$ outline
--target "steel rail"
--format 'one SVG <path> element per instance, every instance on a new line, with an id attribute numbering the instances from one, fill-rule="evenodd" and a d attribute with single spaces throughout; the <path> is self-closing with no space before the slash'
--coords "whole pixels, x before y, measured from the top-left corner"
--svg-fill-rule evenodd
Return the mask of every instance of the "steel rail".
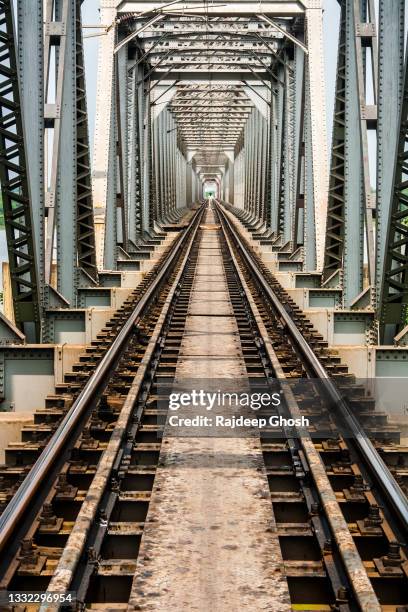
<path id="1" fill-rule="evenodd" d="M 33 502 L 40 487 L 55 464 L 68 445 L 74 432 L 96 395 L 107 382 L 107 376 L 119 357 L 132 331 L 158 288 L 170 270 L 175 259 L 188 239 L 191 232 L 202 216 L 203 210 L 202 208 L 197 211 L 185 232 L 173 247 L 169 256 L 165 261 L 154 280 L 135 307 L 132 313 L 105 354 L 57 429 L 46 447 L 41 454 L 6 508 L 0 518 L 0 553 L 3 551 L 9 540 L 13 535 L 18 524 Z"/>
<path id="2" fill-rule="evenodd" d="M 341 415 L 349 429 L 353 434 L 358 451 L 364 459 L 371 472 L 386 498 L 390 501 L 399 519 L 402 528 L 408 533 L 408 499 L 397 483 L 358 421 L 352 413 L 347 403 L 338 390 L 334 382 L 309 345 L 283 305 L 260 271 L 256 259 L 249 254 L 237 232 L 222 207 L 217 202 L 216 207 L 229 230 L 243 258 L 275 309 L 295 345 L 300 351 L 308 365 L 318 379 L 325 381 L 325 389 L 329 398 L 339 410 Z"/>

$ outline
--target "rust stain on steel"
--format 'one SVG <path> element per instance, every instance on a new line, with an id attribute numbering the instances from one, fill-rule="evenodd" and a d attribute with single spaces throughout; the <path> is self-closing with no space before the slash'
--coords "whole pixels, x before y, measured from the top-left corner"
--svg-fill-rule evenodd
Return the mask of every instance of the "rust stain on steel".
<path id="1" fill-rule="evenodd" d="M 128 424 L 144 377 L 155 349 L 168 311 L 188 256 L 188 252 L 185 257 L 161 312 L 143 358 L 128 393 L 106 449 L 102 455 L 90 487 L 78 515 L 53 576 L 48 587 L 48 591 L 63 593 L 69 589 L 74 572 L 83 551 L 90 528 L 95 520 L 100 501 L 109 479 L 112 467 Z M 41 608 L 41 612 L 53 609 L 45 604 Z"/>
<path id="2" fill-rule="evenodd" d="M 168 612 L 216 610 L 222 612 L 233 610 L 277 610 L 287 612 L 291 609 L 288 589 L 262 454 L 259 437 L 177 437 L 165 436 L 142 540 L 128 610 L 151 610 Z M 213 248 L 212 265 L 204 258 L 198 260 L 176 375 L 180 384 L 186 377 L 195 389 L 208 389 L 212 379 L 228 379 L 245 391 L 247 375 L 239 341 L 238 329 L 230 302 L 225 274 L 219 275 L 222 260 L 218 235 L 212 231 L 205 231 L 201 244 L 204 249 Z M 214 304 L 224 303 L 217 314 Z M 223 407 L 223 415 L 228 409 L 232 415 L 232 409 Z M 189 406 L 190 415 L 195 408 Z M 211 218 L 208 212 L 206 222 Z"/>
<path id="3" fill-rule="evenodd" d="M 302 431 L 300 440 L 320 496 L 321 502 L 328 520 L 355 594 L 361 608 L 365 612 L 381 612 L 381 607 L 368 576 L 349 529 L 332 488 L 320 455 L 306 431 Z M 287 379 L 280 364 L 259 311 L 238 264 L 237 269 L 253 314 L 264 342 L 270 360 L 275 371 L 275 376 L 280 379 Z M 296 400 L 289 385 L 282 383 L 282 387 L 289 410 L 293 418 L 299 418 L 301 414 Z M 232 258 L 236 263 L 236 257 L 232 253 Z"/>

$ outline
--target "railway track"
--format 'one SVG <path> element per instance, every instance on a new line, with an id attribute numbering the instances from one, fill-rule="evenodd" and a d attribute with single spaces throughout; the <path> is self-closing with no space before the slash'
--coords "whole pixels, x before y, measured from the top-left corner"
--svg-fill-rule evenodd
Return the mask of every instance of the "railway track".
<path id="1" fill-rule="evenodd" d="M 224 207 L 201 208 L 167 254 L 124 305 L 41 410 L 36 413 L 34 426 L 24 429 L 22 443 L 7 448 L 7 463 L 0 471 L 4 511 L 0 520 L 0 588 L 5 591 L 74 592 L 78 600 L 67 608 L 122 610 L 240 609 L 301 610 L 404 610 L 408 604 L 406 471 L 408 450 L 399 446 L 398 434 L 340 361 L 244 241 Z M 175 435 L 170 432 L 162 396 L 163 387 L 180 384 L 208 385 L 217 371 L 230 389 L 282 391 L 283 402 L 277 407 L 262 407 L 254 413 L 257 419 L 305 417 L 313 424 L 310 430 L 287 427 L 244 430 L 243 435 L 204 435 L 199 431 Z M 221 567 L 228 569 L 217 582 Z"/>

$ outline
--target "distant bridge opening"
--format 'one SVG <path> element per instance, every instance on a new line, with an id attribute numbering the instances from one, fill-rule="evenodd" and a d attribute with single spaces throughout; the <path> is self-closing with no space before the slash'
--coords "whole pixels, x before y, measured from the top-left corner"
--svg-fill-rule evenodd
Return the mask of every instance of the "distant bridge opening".
<path id="1" fill-rule="evenodd" d="M 211 196 L 215 198 L 219 198 L 218 190 L 218 186 L 216 182 L 214 181 L 209 181 L 204 183 L 203 192 L 204 198 L 207 198 Z"/>

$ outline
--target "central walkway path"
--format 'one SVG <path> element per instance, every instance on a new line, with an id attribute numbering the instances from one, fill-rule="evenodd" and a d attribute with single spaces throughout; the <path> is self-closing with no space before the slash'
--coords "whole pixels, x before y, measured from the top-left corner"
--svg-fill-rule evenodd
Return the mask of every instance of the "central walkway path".
<path id="1" fill-rule="evenodd" d="M 166 437 L 162 446 L 161 464 L 158 468 L 128 610 L 156 610 L 166 612 L 226 612 L 275 610 L 281 612 L 290 611 L 288 588 L 282 570 L 283 565 L 261 451 L 259 437 L 222 437 Z M 211 391 L 225 379 L 233 383 L 230 389 L 245 390 L 247 375 L 235 318 L 230 300 L 221 251 L 221 229 L 215 225 L 214 212 L 207 210 L 202 228 L 202 237 L 183 340 L 176 372 L 176 380 L 188 382 L 192 389 Z M 191 406 L 189 417 L 195 415 Z"/>

